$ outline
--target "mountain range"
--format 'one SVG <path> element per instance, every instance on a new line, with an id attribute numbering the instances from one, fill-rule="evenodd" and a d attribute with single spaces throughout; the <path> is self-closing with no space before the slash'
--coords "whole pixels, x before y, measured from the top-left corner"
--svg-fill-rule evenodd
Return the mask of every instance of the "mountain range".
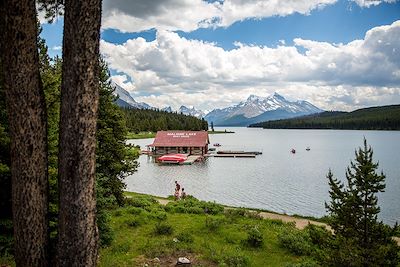
<path id="1" fill-rule="evenodd" d="M 183 105 L 176 112 L 206 119 L 210 124 L 211 122 L 216 126 L 247 126 L 255 123 L 272 120 L 284 119 L 307 115 L 322 112 L 324 111 L 310 103 L 302 100 L 294 101 L 289 101 L 277 93 L 271 95 L 266 97 L 262 97 L 254 95 L 250 95 L 246 100 L 241 102 L 238 104 L 222 109 L 215 109 L 208 113 L 198 110 L 193 107 L 190 108 Z M 116 83 L 113 83 L 115 90 L 115 94 L 119 96 L 117 103 L 119 106 L 126 107 L 130 107 L 142 109 L 157 109 L 143 102 L 136 102 L 128 92 Z M 172 108 L 169 106 L 162 109 L 162 111 L 173 112 Z"/>
<path id="2" fill-rule="evenodd" d="M 205 118 L 210 124 L 212 121 L 215 126 L 247 126 L 254 123 L 265 121 L 290 118 L 322 112 L 322 110 L 306 101 L 289 101 L 277 93 L 267 97 L 261 97 L 253 95 L 249 96 L 246 101 L 243 101 L 236 105 L 221 109 L 215 109 L 206 115 Z"/>

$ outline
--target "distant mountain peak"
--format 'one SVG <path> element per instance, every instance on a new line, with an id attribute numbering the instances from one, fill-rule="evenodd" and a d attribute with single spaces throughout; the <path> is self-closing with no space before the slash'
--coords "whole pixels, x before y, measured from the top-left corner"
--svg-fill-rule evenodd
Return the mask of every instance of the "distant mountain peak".
<path id="1" fill-rule="evenodd" d="M 235 123 L 231 125 L 247 125 L 251 122 L 261 120 L 268 120 L 268 114 L 273 114 L 273 118 L 277 119 L 305 115 L 321 112 L 322 110 L 306 101 L 289 101 L 275 91 L 273 94 L 267 97 L 262 97 L 254 95 L 250 95 L 245 102 L 240 102 L 239 104 L 222 109 L 215 109 L 209 113 L 205 118 L 209 122 L 213 121 L 215 125 L 229 125 L 229 123 Z"/>
<path id="2" fill-rule="evenodd" d="M 195 109 L 195 107 L 189 108 L 191 107 L 187 107 L 183 105 L 179 108 L 178 112 L 182 113 L 186 115 L 195 116 L 193 117 L 201 118 L 205 117 L 205 115 L 203 111 Z"/>
<path id="3" fill-rule="evenodd" d="M 131 107 L 141 109 L 154 109 L 151 106 L 143 102 L 140 103 L 135 100 L 126 89 L 125 89 L 113 81 L 111 81 L 111 85 L 115 88 L 114 94 L 118 96 L 118 98 L 116 101 L 117 105 L 121 106 L 122 107 Z"/>
<path id="4" fill-rule="evenodd" d="M 168 106 L 161 109 L 161 111 L 163 111 L 170 112 L 171 114 L 172 110 L 171 106 Z"/>
<path id="5" fill-rule="evenodd" d="M 251 94 L 247 99 L 246 102 L 253 102 L 259 100 L 260 100 L 261 97 L 260 97 L 256 95 Z"/>

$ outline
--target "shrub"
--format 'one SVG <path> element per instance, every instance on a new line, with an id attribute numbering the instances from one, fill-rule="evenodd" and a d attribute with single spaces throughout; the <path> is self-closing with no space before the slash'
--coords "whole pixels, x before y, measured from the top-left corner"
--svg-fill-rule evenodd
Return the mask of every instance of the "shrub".
<path id="1" fill-rule="evenodd" d="M 154 232 L 155 234 L 160 235 L 169 235 L 173 233 L 173 226 L 166 222 L 159 222 L 155 225 Z"/>
<path id="2" fill-rule="evenodd" d="M 110 225 L 110 222 L 111 218 L 109 213 L 105 210 L 99 210 L 97 214 L 97 225 L 99 230 L 99 234 L 100 246 L 104 247 L 110 245 L 112 241 L 114 238 L 114 233 Z"/>
<path id="3" fill-rule="evenodd" d="M 129 220 L 125 223 L 130 227 L 138 227 L 138 226 L 142 225 L 142 221 L 137 218 L 133 218 L 132 220 Z"/>
<path id="4" fill-rule="evenodd" d="M 192 235 L 190 233 L 186 232 L 182 232 L 177 235 L 177 239 L 181 242 L 188 243 L 193 243 L 194 239 Z"/>
<path id="5" fill-rule="evenodd" d="M 303 255 L 309 255 L 311 251 L 311 240 L 307 232 L 306 231 L 302 231 L 295 229 L 284 229 L 283 231 L 278 234 L 278 240 L 281 246 L 288 249 L 290 251 L 296 255 L 300 256 Z"/>
<path id="6" fill-rule="evenodd" d="M 149 207 L 159 202 L 150 196 L 133 196 L 135 197 L 125 199 L 125 205 L 130 206 L 136 207 L 143 208 Z"/>
<path id="7" fill-rule="evenodd" d="M 188 207 L 187 209 L 187 213 L 196 214 L 203 214 L 204 212 L 204 210 L 202 208 L 198 207 Z"/>
<path id="8" fill-rule="evenodd" d="M 118 244 L 112 247 L 111 251 L 114 253 L 122 254 L 126 254 L 130 249 L 130 244 L 126 242 L 124 243 Z"/>
<path id="9" fill-rule="evenodd" d="M 224 222 L 224 218 L 209 216 L 206 217 L 205 225 L 208 230 L 213 231 L 217 231 Z"/>
<path id="10" fill-rule="evenodd" d="M 237 267 L 243 267 L 250 266 L 250 262 L 249 258 L 245 255 L 237 251 L 237 252 L 232 254 L 228 253 L 228 254 L 223 256 L 223 259 L 221 263 L 222 266 Z"/>
<path id="11" fill-rule="evenodd" d="M 320 265 L 316 262 L 312 260 L 307 260 L 297 263 L 290 263 L 285 265 L 285 267 L 319 267 Z"/>
<path id="12" fill-rule="evenodd" d="M 138 214 L 142 213 L 143 209 L 136 207 L 129 207 L 126 209 L 128 213 L 135 215 L 140 215 Z"/>
<path id="13" fill-rule="evenodd" d="M 155 219 L 159 221 L 165 221 L 167 218 L 167 213 L 163 211 L 157 210 L 152 210 L 149 216 L 154 219 Z"/>
<path id="14" fill-rule="evenodd" d="M 263 243 L 263 236 L 256 225 L 248 230 L 247 235 L 248 235 L 246 241 L 247 244 L 252 247 L 261 247 Z"/>
<path id="15" fill-rule="evenodd" d="M 200 207 L 203 208 L 204 212 L 208 214 L 216 215 L 221 213 L 224 211 L 224 207 L 221 205 L 214 202 L 207 202 L 201 201 L 200 203 Z"/>
<path id="16" fill-rule="evenodd" d="M 115 217 L 119 217 L 122 216 L 122 210 L 120 209 L 116 209 L 118 210 L 114 211 L 114 215 Z"/>
<path id="17" fill-rule="evenodd" d="M 312 243 L 319 246 L 320 247 L 326 247 L 329 243 L 332 237 L 332 235 L 325 227 L 309 224 L 305 229 L 305 231 L 307 231 Z"/>

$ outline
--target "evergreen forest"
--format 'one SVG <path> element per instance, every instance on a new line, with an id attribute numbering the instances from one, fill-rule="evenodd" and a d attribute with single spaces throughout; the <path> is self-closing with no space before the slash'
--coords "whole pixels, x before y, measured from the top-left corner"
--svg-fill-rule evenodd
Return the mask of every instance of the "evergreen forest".
<path id="1" fill-rule="evenodd" d="M 121 108 L 124 115 L 126 119 L 126 125 L 130 132 L 138 133 L 148 131 L 155 132 L 161 130 L 208 130 L 208 123 L 203 119 L 199 119 L 195 117 L 189 115 L 185 115 L 181 113 L 173 112 L 159 111 L 161 110 L 126 108 Z"/>
<path id="2" fill-rule="evenodd" d="M 268 121 L 250 125 L 249 127 L 259 127 L 271 129 L 337 129 L 360 130 L 400 130 L 400 105 L 392 105 L 388 106 L 384 106 L 359 109 L 351 112 L 329 111 L 311 115 L 288 119 Z"/>

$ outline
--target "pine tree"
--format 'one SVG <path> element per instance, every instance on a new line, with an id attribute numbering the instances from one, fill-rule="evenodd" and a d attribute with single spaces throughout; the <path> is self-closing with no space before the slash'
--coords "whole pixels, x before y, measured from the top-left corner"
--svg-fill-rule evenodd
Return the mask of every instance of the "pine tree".
<path id="1" fill-rule="evenodd" d="M 355 152 L 355 162 L 351 162 L 350 167 L 347 168 L 346 174 L 347 186 L 333 177 L 332 171 L 328 172 L 327 177 L 329 181 L 331 202 L 325 205 L 332 218 L 331 225 L 335 233 L 336 241 L 336 245 L 332 252 L 335 256 L 331 257 L 331 265 L 337 266 L 341 265 L 360 266 L 396 266 L 399 259 L 397 254 L 398 248 L 391 238 L 390 233 L 382 222 L 378 222 L 377 216 L 380 211 L 378 204 L 377 193 L 384 192 L 385 186 L 385 174 L 377 174 L 378 163 L 373 163 L 373 151 L 371 147 L 367 145 L 367 141 L 364 138 L 364 147 Z"/>

